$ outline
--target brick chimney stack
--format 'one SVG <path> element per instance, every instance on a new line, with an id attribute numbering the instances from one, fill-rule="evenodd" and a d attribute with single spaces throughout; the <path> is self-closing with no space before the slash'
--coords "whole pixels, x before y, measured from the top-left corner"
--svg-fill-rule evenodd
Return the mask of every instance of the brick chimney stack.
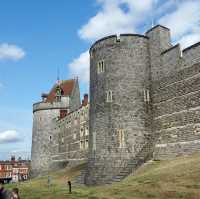
<path id="1" fill-rule="evenodd" d="M 84 94 L 84 99 L 82 101 L 82 106 L 87 106 L 88 102 L 88 94 Z"/>

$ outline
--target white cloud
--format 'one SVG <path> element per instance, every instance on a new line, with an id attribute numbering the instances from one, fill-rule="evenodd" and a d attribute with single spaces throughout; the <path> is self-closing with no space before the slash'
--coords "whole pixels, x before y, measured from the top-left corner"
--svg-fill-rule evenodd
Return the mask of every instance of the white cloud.
<path id="1" fill-rule="evenodd" d="M 192 34 L 188 34 L 182 37 L 179 41 L 180 45 L 181 43 L 181 48 L 183 49 L 200 41 L 200 33 L 190 33 Z"/>
<path id="2" fill-rule="evenodd" d="M 17 142 L 21 140 L 18 133 L 14 130 L 6 130 L 8 131 L 4 131 L 0 133 L 0 143 L 4 143 Z"/>
<path id="3" fill-rule="evenodd" d="M 196 27 L 199 27 L 200 23 L 200 4 L 199 0 L 189 0 L 187 1 L 182 1 L 181 3 L 177 4 L 176 3 L 176 8 L 173 12 L 165 14 L 164 16 L 159 19 L 159 23 L 160 23 L 170 28 L 171 30 L 172 36 L 174 40 L 180 40 L 184 39 L 180 37 L 184 37 L 187 38 L 191 33 L 195 32 Z"/>
<path id="4" fill-rule="evenodd" d="M 18 46 L 6 43 L 2 43 L 1 45 L 0 43 L 0 60 L 12 60 L 16 61 L 22 59 L 25 55 L 25 54 L 24 50 L 19 47 Z"/>
<path id="5" fill-rule="evenodd" d="M 78 32 L 80 38 L 91 41 L 93 41 L 102 37 L 105 36 L 113 34 L 126 33 L 135 32 L 135 30 L 139 22 L 144 19 L 150 15 L 149 10 L 152 9 L 154 0 L 137 1 L 129 0 L 98 0 L 102 8 L 96 15 L 89 19 L 89 21 L 84 25 L 81 28 Z"/>
<path id="6" fill-rule="evenodd" d="M 87 51 L 80 54 L 80 56 L 72 61 L 69 65 L 70 74 L 73 76 L 78 76 L 80 81 L 83 83 L 88 83 L 89 81 L 89 51 Z"/>
<path id="7" fill-rule="evenodd" d="M 78 32 L 80 38 L 88 41 L 93 42 L 98 39 L 108 35 L 114 34 L 127 33 L 131 33 L 135 32 L 140 33 L 143 28 L 146 30 L 151 27 L 152 19 L 160 24 L 170 28 L 171 29 L 172 37 L 173 42 L 176 43 L 180 42 L 182 48 L 187 47 L 199 41 L 200 39 L 200 4 L 199 0 L 170 0 L 166 1 L 156 0 L 147 0 L 143 1 L 129 0 L 96 0 L 100 7 L 96 14 L 89 19 L 86 24 L 81 27 Z M 79 76 L 82 81 L 88 83 L 89 77 L 89 56 L 88 52 L 83 53 L 77 58 L 73 60 L 69 67 L 71 74 Z"/>

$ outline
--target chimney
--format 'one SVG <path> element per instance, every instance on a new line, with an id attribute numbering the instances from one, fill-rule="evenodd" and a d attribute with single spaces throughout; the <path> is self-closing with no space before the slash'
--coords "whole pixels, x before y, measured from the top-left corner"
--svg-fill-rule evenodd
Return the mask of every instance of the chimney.
<path id="1" fill-rule="evenodd" d="M 15 161 L 15 156 L 13 154 L 11 157 L 11 163 L 14 163 Z"/>
<path id="2" fill-rule="evenodd" d="M 82 101 L 82 106 L 87 106 L 88 102 L 88 94 L 84 94 L 84 99 Z"/>
<path id="3" fill-rule="evenodd" d="M 41 98 L 42 96 L 42 101 L 45 102 L 48 96 L 48 94 L 44 93 L 42 93 Z"/>
<path id="4" fill-rule="evenodd" d="M 68 110 L 60 110 L 60 119 L 61 119 L 67 116 L 68 112 Z"/>

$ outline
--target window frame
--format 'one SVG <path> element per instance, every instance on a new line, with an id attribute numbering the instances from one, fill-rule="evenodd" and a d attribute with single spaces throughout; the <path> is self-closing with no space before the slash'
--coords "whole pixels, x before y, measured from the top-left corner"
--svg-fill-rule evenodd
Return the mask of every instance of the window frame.
<path id="1" fill-rule="evenodd" d="M 100 74 L 105 72 L 105 64 L 104 60 L 100 60 L 102 61 L 98 61 L 97 64 L 97 74 Z"/>
<path id="2" fill-rule="evenodd" d="M 112 90 L 108 90 L 107 92 L 106 90 L 106 102 L 110 103 L 113 102 L 113 91 Z"/>

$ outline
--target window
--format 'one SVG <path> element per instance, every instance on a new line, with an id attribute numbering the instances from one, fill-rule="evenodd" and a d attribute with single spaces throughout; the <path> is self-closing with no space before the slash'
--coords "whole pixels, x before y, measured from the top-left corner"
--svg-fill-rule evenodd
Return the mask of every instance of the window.
<path id="1" fill-rule="evenodd" d="M 52 141 L 52 136 L 49 136 L 49 141 Z"/>
<path id="2" fill-rule="evenodd" d="M 88 140 L 85 140 L 85 149 L 88 149 Z"/>
<path id="3" fill-rule="evenodd" d="M 85 136 L 89 135 L 89 127 L 86 127 L 85 130 Z"/>
<path id="4" fill-rule="evenodd" d="M 84 128 L 82 126 L 80 129 L 80 137 L 83 137 L 84 135 Z"/>
<path id="5" fill-rule="evenodd" d="M 76 137 L 76 133 L 73 134 L 73 138 L 75 141 Z"/>
<path id="6" fill-rule="evenodd" d="M 104 61 L 99 61 L 97 64 L 97 71 L 98 75 L 99 73 L 103 73 L 105 70 L 105 68 Z"/>
<path id="7" fill-rule="evenodd" d="M 121 148 L 125 147 L 125 139 L 124 130 L 120 130 L 122 129 L 118 130 L 118 134 L 119 144 L 119 148 Z"/>
<path id="8" fill-rule="evenodd" d="M 61 140 L 61 144 L 64 144 L 64 137 L 62 137 Z"/>
<path id="9" fill-rule="evenodd" d="M 145 102 L 149 103 L 150 101 L 150 97 L 149 90 L 148 89 L 144 89 L 144 102 Z"/>
<path id="10" fill-rule="evenodd" d="M 93 144 L 92 142 L 93 151 L 96 151 L 96 132 L 94 130 L 93 135 Z"/>
<path id="11" fill-rule="evenodd" d="M 106 92 L 106 102 L 112 102 L 113 98 L 113 94 L 111 90 L 107 91 Z"/>
<path id="12" fill-rule="evenodd" d="M 84 149 L 84 143 L 81 139 L 80 144 L 80 149 Z"/>

